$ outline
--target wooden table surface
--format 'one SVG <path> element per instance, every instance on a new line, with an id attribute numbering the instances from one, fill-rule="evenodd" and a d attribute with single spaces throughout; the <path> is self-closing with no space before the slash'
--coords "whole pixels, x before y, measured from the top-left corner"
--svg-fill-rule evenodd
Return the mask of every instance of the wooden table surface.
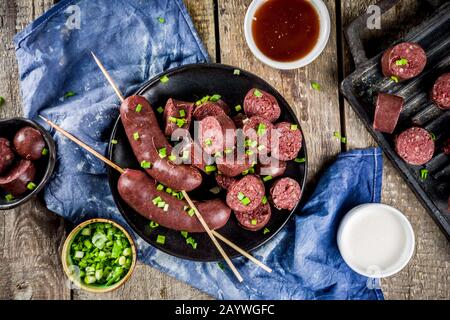
<path id="1" fill-rule="evenodd" d="M 342 34 L 342 27 L 366 10 L 373 0 L 348 0 L 338 1 L 326 0 L 332 23 L 331 35 L 327 47 L 319 58 L 307 67 L 292 71 L 278 71 L 270 68 L 257 61 L 246 46 L 242 26 L 246 9 L 251 0 L 184 0 L 213 61 L 233 65 L 255 73 L 276 87 L 294 108 L 305 132 L 310 159 L 309 188 L 313 187 L 320 171 L 335 158 L 338 153 L 347 149 L 370 147 L 376 144 L 355 114 L 339 93 L 338 86 L 343 77 L 351 71 L 351 59 Z M 119 290 L 105 295 L 97 295 L 71 288 L 62 270 L 59 253 L 67 232 L 68 224 L 60 217 L 50 212 L 36 199 L 16 209 L 0 212 L 0 299 L 209 299 L 210 297 L 195 289 L 143 264 L 138 265 L 131 280 Z M 415 254 L 409 265 L 400 273 L 381 282 L 387 299 L 450 299 L 450 246 L 443 234 L 387 159 L 384 165 L 382 202 L 395 206 L 407 215 L 416 233 L 417 245 Z M 54 4 L 53 0 L 2 0 L 0 4 L 0 93 L 7 101 L 0 111 L 1 118 L 21 115 L 21 100 L 19 92 L 18 72 L 12 37 Z M 394 32 L 401 34 L 408 25 L 400 29 L 399 18 L 414 22 L 415 13 L 422 11 L 420 0 L 403 0 L 382 21 L 383 28 L 393 27 Z M 341 145 L 340 141 L 331 135 L 338 130 L 347 136 L 348 145 Z M 323 88 L 320 92 L 311 90 L 310 81 L 318 81 Z"/>

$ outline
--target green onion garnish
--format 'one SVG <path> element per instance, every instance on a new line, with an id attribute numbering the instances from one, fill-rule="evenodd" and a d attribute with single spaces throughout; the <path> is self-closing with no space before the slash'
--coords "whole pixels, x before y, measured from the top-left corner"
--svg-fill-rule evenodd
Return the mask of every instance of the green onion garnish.
<path id="1" fill-rule="evenodd" d="M 342 137 L 340 133 L 339 132 L 335 132 L 334 131 L 333 136 L 341 140 L 342 143 L 345 144 L 347 143 L 347 141 L 346 137 Z"/>
<path id="2" fill-rule="evenodd" d="M 174 191 L 169 187 L 167 187 L 165 191 L 165 192 L 170 194 Z"/>
<path id="3" fill-rule="evenodd" d="M 230 154 L 232 151 L 233 150 L 229 148 L 225 148 L 224 153 L 226 154 Z"/>
<path id="4" fill-rule="evenodd" d="M 173 162 L 174 161 L 178 158 L 176 156 L 171 154 L 171 155 L 168 156 L 168 159 Z"/>
<path id="5" fill-rule="evenodd" d="M 140 165 L 141 167 L 145 169 L 149 169 L 151 166 L 151 162 L 145 161 L 147 160 L 143 160 Z"/>
<path id="6" fill-rule="evenodd" d="M 156 241 L 158 244 L 165 244 L 165 241 L 166 237 L 162 235 L 158 235 Z"/>
<path id="7" fill-rule="evenodd" d="M 33 190 L 36 188 L 36 184 L 32 182 L 29 182 L 26 187 L 28 188 L 26 189 Z"/>
<path id="8" fill-rule="evenodd" d="M 45 156 L 48 154 L 48 149 L 47 148 L 43 148 L 41 153 L 44 157 Z"/>
<path id="9" fill-rule="evenodd" d="M 239 192 L 237 197 L 238 197 L 239 200 L 243 200 L 241 199 L 245 198 L 245 194 L 241 192 Z"/>
<path id="10" fill-rule="evenodd" d="M 399 81 L 398 77 L 397 77 L 393 75 L 393 76 L 390 77 L 390 79 L 397 83 L 399 82 Z"/>
<path id="11" fill-rule="evenodd" d="M 166 205 L 165 201 L 160 201 L 157 203 L 157 207 L 162 208 L 164 208 L 165 204 Z"/>
<path id="12" fill-rule="evenodd" d="M 395 63 L 397 66 L 403 66 L 408 64 L 408 60 L 406 58 L 403 58 L 396 60 Z"/>
<path id="13" fill-rule="evenodd" d="M 209 138 L 207 138 L 204 142 L 205 145 L 207 146 L 211 146 L 212 144 L 212 140 Z"/>
<path id="14" fill-rule="evenodd" d="M 12 201 L 13 199 L 14 201 L 14 196 L 12 194 L 8 194 L 5 196 L 5 200 L 8 202 Z"/>
<path id="15" fill-rule="evenodd" d="M 246 153 L 248 155 L 252 155 L 255 153 L 251 150 L 246 150 L 245 154 Z"/>
<path id="16" fill-rule="evenodd" d="M 260 91 L 257 89 L 255 89 L 253 94 L 255 94 L 253 95 L 259 98 L 263 96 L 262 95 L 261 91 Z"/>
<path id="17" fill-rule="evenodd" d="M 165 20 L 163 17 L 158 17 L 158 22 L 162 24 L 166 21 Z"/>
<path id="18" fill-rule="evenodd" d="M 214 187 L 209 190 L 209 191 L 214 194 L 216 194 L 220 193 L 221 189 L 217 186 Z"/>
<path id="19" fill-rule="evenodd" d="M 158 184 L 156 189 L 159 191 L 165 190 L 164 189 L 164 185 L 160 184 Z"/>
<path id="20" fill-rule="evenodd" d="M 164 112 L 164 108 L 160 106 L 160 107 L 157 108 L 157 112 L 159 113 L 163 113 Z"/>
<path id="21" fill-rule="evenodd" d="M 164 148 L 160 148 L 158 151 L 160 158 L 165 158 L 167 156 L 167 152 L 166 147 L 162 147 Z"/>
<path id="22" fill-rule="evenodd" d="M 267 228 L 264 228 L 263 233 L 264 234 L 266 234 L 270 232 L 271 231 Z"/>
<path id="23" fill-rule="evenodd" d="M 186 239 L 186 243 L 191 245 L 193 249 L 196 249 L 197 247 L 197 242 L 191 237 L 190 237 Z"/>
<path id="24" fill-rule="evenodd" d="M 251 222 L 252 225 L 256 225 L 257 224 L 257 220 L 256 219 L 252 219 Z"/>
<path id="25" fill-rule="evenodd" d="M 64 98 L 67 98 L 72 97 L 76 95 L 76 93 L 72 91 L 69 91 L 64 94 Z"/>
<path id="26" fill-rule="evenodd" d="M 0 106 L 2 106 L 5 102 L 5 98 L 1 96 L 0 97 Z"/>
<path id="27" fill-rule="evenodd" d="M 169 116 L 168 120 L 173 123 L 176 123 L 177 122 L 177 118 L 170 116 Z"/>
<path id="28" fill-rule="evenodd" d="M 222 157 L 222 153 L 220 152 L 216 152 L 214 155 L 214 157 L 218 158 Z"/>
<path id="29" fill-rule="evenodd" d="M 261 123 L 259 123 L 257 129 L 257 135 L 260 136 L 264 135 L 266 131 L 266 127 L 265 124 Z"/>
<path id="30" fill-rule="evenodd" d="M 242 106 L 240 105 L 236 105 L 235 108 L 236 112 L 238 112 L 242 110 Z"/>
<path id="31" fill-rule="evenodd" d="M 294 161 L 298 163 L 303 163 L 307 160 L 304 158 L 295 158 Z"/>
<path id="32" fill-rule="evenodd" d="M 191 216 L 195 215 L 195 210 L 193 208 L 189 208 L 189 210 L 187 212 L 190 217 L 193 217 Z"/>
<path id="33" fill-rule="evenodd" d="M 273 179 L 274 178 L 270 175 L 266 175 L 268 176 L 263 177 L 263 181 L 266 182 Z"/>
<path id="34" fill-rule="evenodd" d="M 215 94 L 210 97 L 210 101 L 215 102 L 216 102 L 221 99 L 221 95 L 217 94 Z"/>
<path id="35" fill-rule="evenodd" d="M 247 206 L 251 201 L 248 197 L 245 197 L 241 200 L 240 201 L 243 205 Z"/>
<path id="36" fill-rule="evenodd" d="M 205 169 L 206 173 L 208 173 L 216 171 L 216 169 L 217 169 L 215 165 L 208 165 L 204 167 L 206 168 Z"/>
<path id="37" fill-rule="evenodd" d="M 261 204 L 265 204 L 263 205 L 267 204 L 267 197 L 265 196 L 263 197 L 261 202 L 263 203 Z"/>
<path id="38" fill-rule="evenodd" d="M 167 212 L 169 208 L 169 204 L 167 203 L 166 202 L 163 208 L 163 211 L 166 212 Z"/>
<path id="39" fill-rule="evenodd" d="M 436 137 L 434 133 L 432 132 L 430 132 L 431 137 L 434 142 L 436 139 Z"/>
<path id="40" fill-rule="evenodd" d="M 186 120 L 184 119 L 177 119 L 176 124 L 177 122 L 177 126 L 181 128 L 186 122 Z"/>
<path id="41" fill-rule="evenodd" d="M 321 90 L 321 86 L 318 82 L 312 81 L 311 83 L 311 87 L 315 90 L 319 91 Z"/>
<path id="42" fill-rule="evenodd" d="M 142 111 L 142 107 L 144 107 L 140 104 L 137 104 L 135 110 L 138 114 L 139 113 Z"/>
<path id="43" fill-rule="evenodd" d="M 156 197 L 152 200 L 152 202 L 155 206 L 156 205 L 163 200 L 160 198 L 162 197 L 158 196 Z"/>
<path id="44" fill-rule="evenodd" d="M 134 133 L 133 134 L 133 138 L 135 141 L 139 140 L 139 134 L 140 133 L 136 132 Z"/>
<path id="45" fill-rule="evenodd" d="M 185 117 L 186 113 L 184 109 L 180 109 L 179 112 L 180 117 Z"/>
<path id="46" fill-rule="evenodd" d="M 116 139 L 112 139 L 111 142 L 111 144 L 116 145 L 118 144 L 118 141 Z"/>
<path id="47" fill-rule="evenodd" d="M 186 238 L 188 237 L 188 232 L 186 231 L 182 231 L 180 232 L 183 237 Z"/>
<path id="48" fill-rule="evenodd" d="M 234 69 L 233 74 L 234 75 L 240 75 L 240 70 L 238 69 Z"/>
<path id="49" fill-rule="evenodd" d="M 258 151 L 261 151 L 265 149 L 266 147 L 264 145 L 260 145 L 257 147 Z"/>
<path id="50" fill-rule="evenodd" d="M 291 124 L 290 126 L 290 130 L 293 131 L 298 130 L 298 125 L 296 124 Z"/>
<path id="51" fill-rule="evenodd" d="M 169 80 L 168 76 L 166 75 L 164 75 L 164 76 L 160 78 L 160 81 L 163 83 L 167 83 Z"/>
<path id="52" fill-rule="evenodd" d="M 428 170 L 426 169 L 422 169 L 420 170 L 421 178 L 422 180 L 426 180 L 428 177 Z"/>
<path id="53" fill-rule="evenodd" d="M 153 221 L 150 221 L 150 224 L 149 224 L 152 229 L 156 228 L 160 225 L 159 224 Z"/>
<path id="54" fill-rule="evenodd" d="M 242 171 L 241 175 L 242 174 L 243 175 L 247 175 L 249 173 L 249 169 Z"/>

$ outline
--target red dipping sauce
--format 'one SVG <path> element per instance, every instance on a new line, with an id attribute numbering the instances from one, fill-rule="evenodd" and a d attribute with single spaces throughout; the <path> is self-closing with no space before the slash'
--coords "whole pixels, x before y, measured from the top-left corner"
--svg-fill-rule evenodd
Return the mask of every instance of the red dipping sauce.
<path id="1" fill-rule="evenodd" d="M 261 52 L 268 57 L 274 60 L 282 62 L 289 62 L 297 60 L 304 57 L 313 50 L 318 40 L 320 31 L 320 21 L 319 16 L 312 4 L 307 0 L 267 0 L 256 12 L 253 19 L 252 28 L 252 34 L 256 45 Z"/>

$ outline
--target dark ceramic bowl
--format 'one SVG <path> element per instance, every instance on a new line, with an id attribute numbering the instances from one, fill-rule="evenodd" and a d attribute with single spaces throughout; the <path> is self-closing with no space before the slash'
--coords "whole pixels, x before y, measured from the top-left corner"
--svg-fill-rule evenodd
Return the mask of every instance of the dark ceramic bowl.
<path id="1" fill-rule="evenodd" d="M 35 128 L 42 134 L 48 150 L 48 154 L 40 159 L 34 162 L 36 169 L 36 176 L 33 182 L 37 185 L 35 189 L 11 201 L 7 201 L 5 198 L 6 192 L 0 188 L 0 210 L 5 210 L 14 208 L 25 203 L 41 191 L 50 178 L 55 165 L 56 152 L 54 140 L 51 136 L 42 126 L 31 120 L 23 118 L 0 119 L 0 137 L 3 137 L 7 139 L 12 143 L 14 136 L 19 129 L 28 126 Z M 16 153 L 16 160 L 20 158 Z"/>

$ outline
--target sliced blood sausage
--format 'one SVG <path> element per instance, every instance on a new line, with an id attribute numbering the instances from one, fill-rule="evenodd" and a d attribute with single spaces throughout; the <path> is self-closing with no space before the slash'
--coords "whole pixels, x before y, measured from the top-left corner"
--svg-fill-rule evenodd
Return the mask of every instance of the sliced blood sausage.
<path id="1" fill-rule="evenodd" d="M 121 197 L 126 203 L 140 214 L 146 218 L 156 222 L 160 225 L 173 230 L 190 232 L 194 233 L 199 232 L 205 232 L 201 224 L 195 215 L 191 216 L 186 212 L 185 207 L 190 207 L 185 200 L 181 200 L 163 191 L 156 190 L 157 182 L 141 171 L 128 169 L 120 176 L 118 183 L 118 190 Z M 212 229 L 218 229 L 224 226 L 230 217 L 231 211 L 220 198 L 201 202 L 196 202 L 195 204 L 208 226 Z M 166 211 L 157 205 L 161 201 L 168 205 Z"/>
<path id="2" fill-rule="evenodd" d="M 432 89 L 432 99 L 438 107 L 445 110 L 450 109 L 450 73 L 444 73 L 446 74 L 441 75 L 436 81 Z"/>
<path id="3" fill-rule="evenodd" d="M 443 147 L 443 151 L 446 155 L 450 155 L 450 138 L 448 138 L 444 143 Z"/>
<path id="4" fill-rule="evenodd" d="M 175 190 L 183 190 L 190 191 L 201 185 L 202 181 L 201 173 L 195 168 L 189 165 L 175 165 L 169 158 L 172 148 L 159 126 L 154 113 L 148 101 L 143 96 L 129 96 L 122 104 L 120 108 L 121 120 L 124 126 L 130 144 L 137 159 L 145 169 L 148 174 L 161 183 Z M 139 103 L 141 106 L 139 112 L 135 109 Z M 165 151 L 166 157 L 163 151 Z"/>
<path id="5" fill-rule="evenodd" d="M 270 192 L 273 204 L 276 208 L 280 209 L 293 210 L 299 201 L 301 194 L 301 188 L 297 181 L 288 177 L 284 177 L 286 178 L 281 178 L 274 182 L 271 188 Z"/>
<path id="6" fill-rule="evenodd" d="M 263 176 L 270 176 L 275 177 L 283 175 L 286 170 L 287 164 L 287 162 L 283 161 L 273 158 L 269 159 L 271 160 L 266 164 L 258 164 L 256 168 L 256 173 Z"/>
<path id="7" fill-rule="evenodd" d="M 221 174 L 216 174 L 215 178 L 218 185 L 220 187 L 223 189 L 228 190 L 228 188 L 238 179 L 231 177 L 229 177 L 225 175 Z"/>
<path id="8" fill-rule="evenodd" d="M 209 154 L 213 154 L 220 153 L 227 149 L 231 150 L 234 146 L 236 141 L 236 128 L 233 122 L 229 117 L 224 114 L 216 116 L 209 116 L 205 118 L 199 122 L 199 140 L 204 151 Z"/>
<path id="9" fill-rule="evenodd" d="M 169 98 L 164 109 L 165 129 L 165 136 L 171 136 L 174 131 L 179 128 L 185 129 L 189 130 L 191 121 L 194 103 L 187 102 L 175 100 L 176 99 Z"/>
<path id="10" fill-rule="evenodd" d="M 422 128 L 417 127 L 413 127 L 404 131 L 400 134 L 398 136 L 395 143 L 396 151 L 401 158 L 408 163 L 412 165 L 422 165 L 428 162 L 433 156 L 435 148 L 435 144 L 433 139 L 430 133 L 426 130 Z"/>
<path id="11" fill-rule="evenodd" d="M 302 134 L 298 127 L 288 122 L 281 122 L 275 125 L 275 131 L 272 132 L 272 143 L 271 152 L 272 156 L 280 160 L 286 161 L 295 159 L 302 146 Z"/>
<path id="12" fill-rule="evenodd" d="M 248 212 L 234 212 L 235 215 L 241 227 L 248 230 L 253 231 L 257 231 L 263 228 L 269 221 L 271 217 L 271 210 L 270 205 L 268 203 L 259 205 L 255 210 Z"/>
<path id="13" fill-rule="evenodd" d="M 235 153 L 233 154 L 226 154 L 222 157 L 216 158 L 216 162 L 218 171 L 222 174 L 229 177 L 235 177 L 241 174 L 245 171 L 251 168 L 252 164 L 247 156 L 241 155 L 243 156 L 239 156 Z"/>
<path id="14" fill-rule="evenodd" d="M 14 165 L 8 173 L 4 176 L 0 177 L 0 187 L 9 193 L 16 197 L 20 196 L 28 191 L 27 186 L 28 183 L 33 181 L 35 177 L 36 171 L 34 164 L 31 161 L 22 159 Z"/>
<path id="15" fill-rule="evenodd" d="M 2 174 L 7 170 L 14 160 L 14 154 L 12 150 L 11 149 L 10 143 L 7 139 L 3 138 L 0 138 L 0 174 Z"/>
<path id="16" fill-rule="evenodd" d="M 403 42 L 387 49 L 383 55 L 381 61 L 383 76 L 389 77 L 394 76 L 398 78 L 398 80 L 405 80 L 410 79 L 420 74 L 423 70 L 427 61 L 427 57 L 425 52 L 419 44 L 411 42 Z"/>
<path id="17" fill-rule="evenodd" d="M 212 165 L 213 165 L 214 161 L 214 158 L 210 155 L 205 152 L 203 152 L 203 150 L 197 142 L 193 141 L 188 146 L 184 148 L 183 153 L 186 151 L 189 153 L 185 155 L 181 155 L 190 160 L 190 164 L 206 173 L 210 173 L 211 172 L 207 171 L 207 166 Z"/>
<path id="18" fill-rule="evenodd" d="M 265 189 L 264 185 L 262 181 L 258 176 L 254 175 L 247 175 L 242 178 L 231 185 L 228 190 L 226 198 L 226 202 L 229 207 L 233 210 L 239 212 L 249 212 L 254 210 L 260 205 L 265 193 Z"/>
<path id="19" fill-rule="evenodd" d="M 217 116 L 223 114 L 228 115 L 230 112 L 230 110 L 226 103 L 221 100 L 219 100 L 215 102 L 211 101 L 208 101 L 199 105 L 200 106 L 196 106 L 193 112 L 193 115 L 196 120 L 201 120 L 209 116 Z"/>
<path id="20" fill-rule="evenodd" d="M 258 116 L 253 116 L 246 121 L 243 126 L 243 131 L 248 143 L 247 144 L 249 149 L 255 152 L 260 153 L 269 153 L 271 146 L 271 134 L 274 128 L 273 124 L 265 118 Z"/>
<path id="21" fill-rule="evenodd" d="M 393 133 L 396 126 L 403 106 L 404 100 L 403 98 L 395 95 L 383 93 L 379 93 L 377 97 L 376 107 L 375 111 L 373 127 L 377 130 L 383 132 L 389 133 Z"/>
<path id="22" fill-rule="evenodd" d="M 14 137 L 13 141 L 14 147 L 16 151 L 23 159 L 35 161 L 42 157 L 42 152 L 45 147 L 45 143 L 41 133 L 37 130 L 31 127 L 24 127 L 17 132 Z"/>
<path id="23" fill-rule="evenodd" d="M 281 113 L 281 110 L 277 101 L 275 97 L 268 93 L 260 89 L 252 88 L 246 95 L 244 99 L 244 111 L 248 117 L 256 116 L 260 116 L 266 119 L 271 122 L 275 122 L 279 117 Z"/>

